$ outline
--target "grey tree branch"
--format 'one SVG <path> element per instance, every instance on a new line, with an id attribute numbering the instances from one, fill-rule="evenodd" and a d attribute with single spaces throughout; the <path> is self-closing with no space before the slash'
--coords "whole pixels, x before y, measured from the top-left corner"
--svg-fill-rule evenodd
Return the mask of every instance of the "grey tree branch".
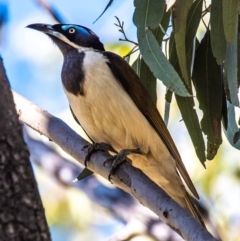
<path id="1" fill-rule="evenodd" d="M 119 167 L 111 179 L 112 183 L 132 195 L 141 203 L 146 206 L 155 213 L 165 222 L 181 235 L 185 240 L 194 241 L 211 241 L 216 240 L 190 213 L 175 202 L 161 189 L 140 171 L 140 170 L 133 167 L 128 163 L 125 163 Z M 87 152 L 80 148 L 88 143 L 69 127 L 61 120 L 53 116 L 46 111 L 41 109 L 20 95 L 13 91 L 14 100 L 16 105 L 17 112 L 19 115 L 20 120 L 35 130 L 44 135 L 56 143 L 65 151 L 78 161 L 83 164 Z M 102 176 L 107 179 L 110 171 L 110 167 L 104 167 L 103 164 L 109 154 L 102 152 L 98 152 L 91 155 L 91 159 L 88 163 L 88 168 L 94 172 Z"/>
<path id="2" fill-rule="evenodd" d="M 24 139 L 28 147 L 31 154 L 31 161 L 44 171 L 48 175 L 61 185 L 65 187 L 73 187 L 79 189 L 87 195 L 91 201 L 107 209 L 115 219 L 119 220 L 125 224 L 124 228 L 120 229 L 104 241 L 109 241 L 130 240 L 130 237 L 146 235 L 157 241 L 164 240 L 182 241 L 183 239 L 166 224 L 159 219 L 157 215 L 142 205 L 133 197 L 119 188 L 106 186 L 96 178 L 96 175 L 92 175 L 78 182 L 72 182 L 79 174 L 84 169 L 76 163 L 68 160 L 58 153 L 55 148 L 53 148 L 47 143 L 35 139 L 28 135 L 28 131 L 24 131 Z M 210 229 L 215 231 L 214 232 L 215 237 L 218 237 L 216 229 Z M 49 165 L 49 160 L 52 163 Z"/>

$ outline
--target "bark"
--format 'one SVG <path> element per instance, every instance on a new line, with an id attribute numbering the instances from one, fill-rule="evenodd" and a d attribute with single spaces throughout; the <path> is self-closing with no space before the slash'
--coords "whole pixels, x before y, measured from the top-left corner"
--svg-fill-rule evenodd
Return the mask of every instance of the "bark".
<path id="1" fill-rule="evenodd" d="M 1 58 L 0 59 L 0 241 L 50 241 L 50 235 L 46 220 L 44 213 L 44 209 L 42 204 L 33 172 L 29 159 L 29 153 L 26 144 L 24 143 L 22 131 L 15 108 L 12 95 Z"/>

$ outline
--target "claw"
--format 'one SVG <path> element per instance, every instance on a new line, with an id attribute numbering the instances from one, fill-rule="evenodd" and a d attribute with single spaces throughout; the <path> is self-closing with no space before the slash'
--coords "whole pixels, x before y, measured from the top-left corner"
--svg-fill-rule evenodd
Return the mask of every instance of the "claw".
<path id="1" fill-rule="evenodd" d="M 127 155 L 135 153 L 136 154 L 141 154 L 141 152 L 139 148 L 135 149 L 124 149 L 122 150 L 117 154 L 111 157 L 107 158 L 105 162 L 102 164 L 105 166 L 111 162 L 112 162 L 112 164 L 110 172 L 108 176 L 108 179 L 111 183 L 111 177 L 117 168 L 120 164 L 126 161 L 131 163 L 132 165 L 132 161 L 127 157 Z"/>
<path id="2" fill-rule="evenodd" d="M 84 161 L 84 164 L 87 168 L 87 163 L 90 159 L 90 157 L 94 152 L 99 151 L 109 152 L 108 151 L 116 152 L 109 144 L 102 142 L 100 143 L 94 143 L 85 145 L 82 147 L 82 151 L 83 151 L 87 149 L 87 154 Z"/>

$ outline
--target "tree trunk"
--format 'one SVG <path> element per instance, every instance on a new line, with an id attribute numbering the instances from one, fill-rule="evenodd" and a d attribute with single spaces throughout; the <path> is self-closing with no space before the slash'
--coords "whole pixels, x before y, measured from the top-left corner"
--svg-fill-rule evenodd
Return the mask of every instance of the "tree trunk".
<path id="1" fill-rule="evenodd" d="M 19 123 L 13 100 L 12 93 L 11 94 L 9 83 L 7 79 L 1 57 L 0 60 L 0 241 L 47 241 L 51 240 L 49 231 L 44 213 L 44 210 L 38 190 L 37 184 L 34 177 L 32 168 L 29 159 L 29 153 L 26 145 L 23 139 L 21 124 Z"/>

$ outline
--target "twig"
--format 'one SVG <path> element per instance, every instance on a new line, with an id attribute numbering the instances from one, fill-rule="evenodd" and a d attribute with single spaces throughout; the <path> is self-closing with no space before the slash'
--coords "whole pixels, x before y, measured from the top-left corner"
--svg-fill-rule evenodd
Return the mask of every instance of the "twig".
<path id="1" fill-rule="evenodd" d="M 116 16 L 114 17 L 116 18 L 118 22 L 117 24 L 115 23 L 116 26 L 120 28 L 119 31 L 120 32 L 124 35 L 124 39 L 121 39 L 120 37 L 119 41 L 124 41 L 129 42 L 137 46 L 138 46 L 138 42 L 137 44 L 136 42 L 129 39 L 128 39 L 126 35 L 123 26 L 124 28 L 124 22 L 121 22 L 119 18 Z"/>

